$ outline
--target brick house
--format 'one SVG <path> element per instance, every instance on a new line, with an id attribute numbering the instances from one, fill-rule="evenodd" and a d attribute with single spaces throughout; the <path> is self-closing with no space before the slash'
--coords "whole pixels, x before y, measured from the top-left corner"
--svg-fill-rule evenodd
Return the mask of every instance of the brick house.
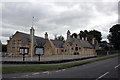
<path id="1" fill-rule="evenodd" d="M 88 54 L 96 54 L 96 50 L 98 45 L 97 41 L 94 38 L 92 41 L 82 40 L 79 38 L 79 35 L 77 39 L 73 38 L 70 37 L 70 32 L 68 29 L 67 36 L 67 40 L 65 42 L 57 40 L 52 40 L 48 39 L 48 35 L 46 31 L 45 36 L 45 38 L 39 37 L 34 35 L 35 31 L 33 27 L 31 27 L 30 32 L 30 34 L 22 33 L 24 32 L 19 32 L 17 31 L 12 37 L 9 41 L 8 43 L 7 50 L 8 54 L 12 54 L 14 56 L 22 56 L 18 53 L 20 53 L 20 48 L 23 47 L 28 49 L 28 54 L 26 55 L 31 56 L 31 52 L 33 56 L 35 56 L 36 48 L 42 48 L 43 50 L 43 56 L 58 55 L 63 55 L 61 54 L 69 55 L 73 55 Z"/>

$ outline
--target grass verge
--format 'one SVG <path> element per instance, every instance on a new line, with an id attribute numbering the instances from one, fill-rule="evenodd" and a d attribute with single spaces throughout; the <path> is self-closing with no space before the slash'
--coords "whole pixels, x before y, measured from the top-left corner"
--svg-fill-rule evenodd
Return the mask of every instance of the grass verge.
<path id="1" fill-rule="evenodd" d="M 120 54 L 114 54 L 116 55 L 112 55 L 98 58 L 94 59 L 87 60 L 83 61 L 76 62 L 63 64 L 49 65 L 40 65 L 34 66 L 36 65 L 30 66 L 26 66 L 12 67 L 2 67 L 2 72 L 5 73 L 19 72 L 30 71 L 40 71 L 51 70 L 60 69 L 72 67 L 80 65 L 89 63 L 97 61 L 111 58 L 115 57 L 120 56 Z"/>

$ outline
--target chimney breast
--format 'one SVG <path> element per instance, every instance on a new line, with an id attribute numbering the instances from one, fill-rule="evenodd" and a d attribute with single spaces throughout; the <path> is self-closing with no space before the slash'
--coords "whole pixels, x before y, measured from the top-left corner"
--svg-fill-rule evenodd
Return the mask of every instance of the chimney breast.
<path id="1" fill-rule="evenodd" d="M 95 42 L 95 38 L 92 39 L 92 43 L 94 46 Z"/>
<path id="2" fill-rule="evenodd" d="M 77 36 L 77 39 L 80 39 L 79 33 Z"/>
<path id="3" fill-rule="evenodd" d="M 70 41 L 70 31 L 68 29 L 67 34 L 67 40 Z"/>
<path id="4" fill-rule="evenodd" d="M 48 35 L 46 31 L 45 35 L 45 39 L 48 39 Z"/>
<path id="5" fill-rule="evenodd" d="M 87 37 L 85 39 L 87 42 Z"/>

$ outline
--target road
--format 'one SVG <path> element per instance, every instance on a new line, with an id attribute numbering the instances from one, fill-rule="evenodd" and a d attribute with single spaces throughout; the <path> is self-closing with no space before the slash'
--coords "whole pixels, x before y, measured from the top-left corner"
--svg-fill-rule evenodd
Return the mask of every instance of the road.
<path id="1" fill-rule="evenodd" d="M 70 68 L 58 70 L 50 71 L 36 72 L 32 72 L 18 73 L 4 74 L 2 75 L 4 79 L 5 78 L 94 78 L 94 80 L 100 80 L 104 78 L 117 78 L 117 80 L 118 80 L 118 77 L 120 80 L 119 75 L 120 77 L 120 57 L 117 57 L 113 58 L 104 60 L 91 63 L 83 65 Z"/>

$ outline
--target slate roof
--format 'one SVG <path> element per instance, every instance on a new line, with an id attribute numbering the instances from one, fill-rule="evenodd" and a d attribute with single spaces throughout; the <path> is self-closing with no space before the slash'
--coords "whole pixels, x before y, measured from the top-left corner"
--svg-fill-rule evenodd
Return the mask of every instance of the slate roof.
<path id="1" fill-rule="evenodd" d="M 35 46 L 38 47 L 44 47 L 45 44 L 48 39 L 45 39 L 41 37 L 35 36 L 34 40 L 35 38 Z M 29 45 L 30 43 L 30 34 L 28 34 L 16 31 L 18 32 L 16 32 L 19 36 L 23 37 L 22 38 L 25 42 L 25 43 Z M 51 40 L 53 43 L 55 47 L 60 48 L 62 47 L 63 43 L 63 41 L 55 40 Z"/>
<path id="2" fill-rule="evenodd" d="M 46 42 L 48 40 L 41 37 L 35 36 L 34 40 L 35 38 L 35 46 L 40 47 L 44 47 L 44 46 Z M 30 34 L 28 34 L 16 31 L 18 32 L 16 32 L 21 38 L 22 36 L 22 38 L 28 46 L 29 44 L 30 46 Z"/>
<path id="3" fill-rule="evenodd" d="M 58 48 L 62 48 L 63 47 L 62 44 L 63 46 L 63 41 L 55 40 L 51 40 L 55 47 Z"/>
<path id="4" fill-rule="evenodd" d="M 18 31 L 16 32 L 21 38 L 22 36 L 23 41 L 28 45 L 30 44 L 30 35 L 25 33 L 19 32 Z"/>
<path id="5" fill-rule="evenodd" d="M 82 47 L 87 48 L 93 48 L 93 47 L 88 41 L 84 40 L 79 40 Z"/>
<path id="6" fill-rule="evenodd" d="M 98 42 L 99 41 L 95 40 L 95 44 L 93 46 L 92 41 L 89 41 L 89 42 L 93 47 L 94 49 L 97 44 Z"/>
<path id="7" fill-rule="evenodd" d="M 35 46 L 38 47 L 44 47 L 45 44 L 48 39 L 45 39 L 41 37 L 35 36 Z M 20 32 L 17 31 L 16 33 L 20 36 L 21 36 L 23 40 L 24 40 L 27 45 L 30 45 L 30 34 L 28 34 Z M 82 47 L 87 48 L 91 48 L 95 47 L 95 45 L 91 45 L 93 44 L 89 41 L 83 40 L 78 39 L 78 40 L 80 43 Z M 64 43 L 63 41 L 55 40 L 51 40 L 55 47 L 58 48 L 62 48 Z M 70 38 L 70 42 L 69 43 L 71 47 L 73 43 L 76 39 L 74 38 Z M 95 43 L 96 45 L 96 42 Z"/>
<path id="8" fill-rule="evenodd" d="M 93 47 L 89 42 L 85 40 L 77 39 L 80 43 L 82 47 L 87 48 L 93 48 Z M 70 42 L 69 43 L 71 47 L 73 43 L 76 39 L 77 38 L 70 38 Z"/>

